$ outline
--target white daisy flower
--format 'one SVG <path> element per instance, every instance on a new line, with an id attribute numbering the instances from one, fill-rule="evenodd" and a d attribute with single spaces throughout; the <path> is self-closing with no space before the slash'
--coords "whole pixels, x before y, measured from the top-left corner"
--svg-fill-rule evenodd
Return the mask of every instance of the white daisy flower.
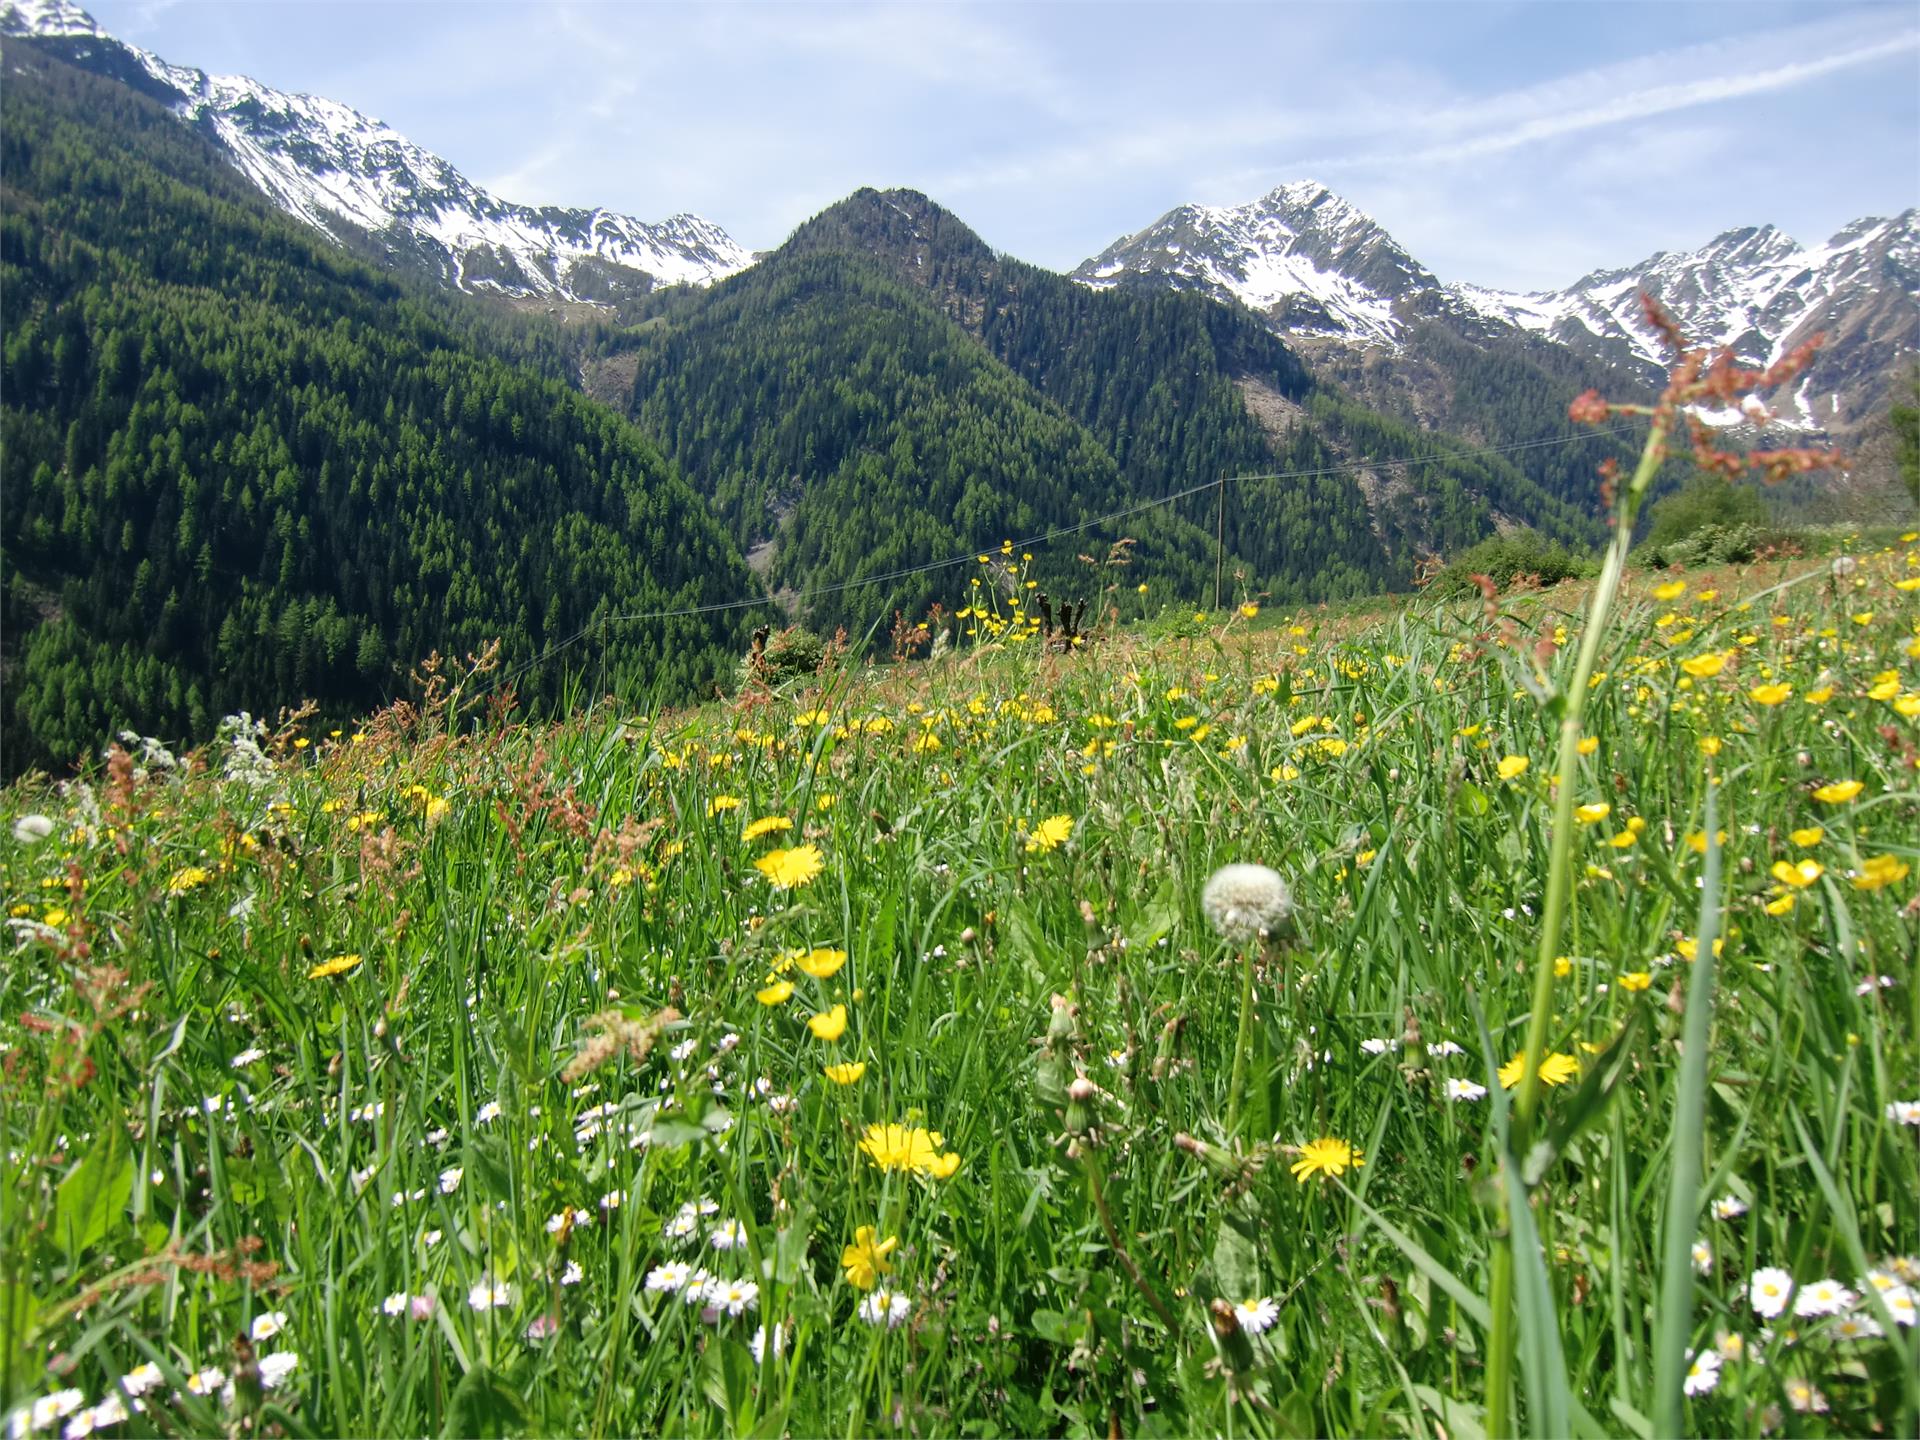
<path id="1" fill-rule="evenodd" d="M 1274 1324 L 1279 1314 L 1279 1305 L 1269 1297 L 1239 1301 L 1233 1308 L 1242 1330 L 1251 1335 L 1262 1334 Z"/>
<path id="2" fill-rule="evenodd" d="M 404 1291 L 392 1293 L 382 1301 L 381 1308 L 385 1316 L 396 1317 L 406 1313 L 410 1300 L 409 1294 Z"/>
<path id="3" fill-rule="evenodd" d="M 279 1388 L 298 1366 L 299 1358 L 297 1352 L 277 1352 L 260 1358 L 258 1365 L 262 1387 L 270 1390 Z"/>
<path id="4" fill-rule="evenodd" d="M 1751 1307 L 1761 1318 L 1772 1319 L 1783 1313 L 1794 1286 L 1790 1274 L 1779 1267 L 1762 1267 L 1750 1277 L 1749 1298 Z"/>
<path id="5" fill-rule="evenodd" d="M 689 1272 L 687 1282 L 682 1292 L 682 1299 L 690 1305 L 705 1304 L 707 1299 L 707 1289 L 714 1279 L 712 1273 L 701 1267 L 695 1267 Z"/>
<path id="6" fill-rule="evenodd" d="M 1711 1273 L 1713 1262 L 1713 1253 L 1710 1243 L 1704 1239 L 1697 1239 L 1691 1247 L 1691 1261 L 1696 1273 L 1703 1275 Z"/>
<path id="7" fill-rule="evenodd" d="M 1487 1090 L 1485 1086 L 1470 1080 L 1458 1078 L 1449 1078 L 1444 1086 L 1447 1099 L 1455 1101 L 1477 1101 L 1485 1097 Z"/>
<path id="8" fill-rule="evenodd" d="M 199 1397 L 217 1393 L 226 1383 L 226 1372 L 217 1366 L 210 1366 L 186 1376 L 186 1385 L 189 1392 Z"/>
<path id="9" fill-rule="evenodd" d="M 569 1260 L 560 1277 L 560 1283 L 564 1286 L 571 1286 L 576 1285 L 584 1279 L 584 1271 L 578 1262 Z"/>
<path id="10" fill-rule="evenodd" d="M 1910 1101 L 1895 1101 L 1888 1103 L 1885 1109 L 1886 1118 L 1895 1123 L 1912 1126 L 1920 1127 L 1920 1099 Z"/>
<path id="11" fill-rule="evenodd" d="M 1390 1039 L 1374 1037 L 1361 1041 L 1359 1047 L 1361 1051 L 1369 1055 L 1378 1055 L 1386 1053 L 1393 1048 L 1395 1042 Z"/>
<path id="12" fill-rule="evenodd" d="M 242 1069 L 265 1058 L 265 1051 L 257 1046 L 242 1051 L 230 1060 L 230 1068 Z"/>
<path id="13" fill-rule="evenodd" d="M 706 1300 L 709 1305 L 731 1316 L 738 1316 L 757 1307 L 758 1285 L 750 1281 L 713 1279 L 706 1287 Z"/>
<path id="14" fill-rule="evenodd" d="M 438 1178 L 438 1185 L 442 1194 L 450 1195 L 456 1192 L 461 1183 L 464 1172 L 462 1167 L 454 1166 L 441 1171 Z"/>
<path id="15" fill-rule="evenodd" d="M 737 1220 L 729 1219 L 722 1222 L 711 1231 L 708 1238 L 712 1248 L 721 1251 L 727 1251 L 744 1248 L 747 1242 L 746 1232 Z"/>
<path id="16" fill-rule="evenodd" d="M 659 1293 L 677 1293 L 685 1289 L 692 1276 L 692 1268 L 683 1262 L 671 1261 L 654 1268 L 646 1277 L 645 1289 Z"/>
<path id="17" fill-rule="evenodd" d="M 1835 1279 L 1826 1278 L 1803 1287 L 1795 1298 L 1793 1310 L 1797 1317 L 1812 1317 L 1838 1314 L 1852 1308 L 1858 1298 Z"/>
<path id="18" fill-rule="evenodd" d="M 283 1311 L 273 1311 L 256 1316 L 250 1326 L 250 1338 L 256 1344 L 272 1338 L 283 1331 L 287 1323 L 287 1314 Z"/>
<path id="19" fill-rule="evenodd" d="M 151 1362 L 143 1362 L 122 1376 L 115 1389 L 131 1397 L 138 1397 L 146 1394 L 163 1383 L 164 1376 L 158 1366 Z"/>
<path id="20" fill-rule="evenodd" d="M 749 1343 L 749 1347 L 756 1366 L 764 1363 L 768 1332 L 764 1324 L 757 1328 Z M 784 1327 L 775 1327 L 772 1336 L 773 1354 L 777 1357 L 784 1352 Z"/>
<path id="21" fill-rule="evenodd" d="M 468 1302 L 471 1309 L 478 1311 L 509 1307 L 512 1302 L 511 1287 L 495 1283 L 489 1278 L 484 1278 L 469 1289 Z"/>
<path id="22" fill-rule="evenodd" d="M 1690 1359 L 1688 1371 L 1683 1383 L 1684 1393 L 1690 1397 L 1709 1393 L 1718 1385 L 1722 1361 L 1718 1351 L 1707 1349 L 1696 1353 Z"/>
<path id="23" fill-rule="evenodd" d="M 1459 1055 L 1464 1053 L 1462 1046 L 1453 1041 L 1440 1041 L 1428 1047 L 1428 1054 L 1434 1057 L 1445 1058 Z"/>
<path id="24" fill-rule="evenodd" d="M 475 1114 L 475 1122 L 482 1124 L 487 1124 L 498 1118 L 501 1113 L 501 1106 L 496 1102 L 490 1101 L 483 1104 Z"/>
<path id="25" fill-rule="evenodd" d="M 858 1308 L 858 1317 L 870 1325 L 895 1328 L 904 1323 L 911 1313 L 911 1300 L 903 1294 L 881 1287 L 871 1292 L 863 1299 Z"/>
<path id="26" fill-rule="evenodd" d="M 1744 1215 L 1748 1209 L 1746 1202 L 1733 1195 L 1727 1195 L 1715 1199 L 1711 1205 L 1711 1213 L 1716 1220 L 1731 1220 Z"/>
<path id="27" fill-rule="evenodd" d="M 1903 1328 L 1910 1328 L 1916 1325 L 1916 1301 L 1912 1292 L 1903 1286 L 1884 1291 L 1881 1297 L 1896 1323 Z"/>
<path id="28" fill-rule="evenodd" d="M 1876 1319 L 1864 1314 L 1847 1314 L 1837 1317 L 1829 1328 L 1829 1332 L 1834 1338 L 1842 1340 L 1858 1340 L 1882 1337 L 1884 1330 Z"/>

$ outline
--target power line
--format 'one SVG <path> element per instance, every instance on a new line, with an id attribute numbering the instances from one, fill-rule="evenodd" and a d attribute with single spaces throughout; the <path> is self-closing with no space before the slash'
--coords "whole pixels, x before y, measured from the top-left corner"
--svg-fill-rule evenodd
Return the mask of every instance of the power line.
<path id="1" fill-rule="evenodd" d="M 1635 427 L 1625 426 L 1567 436 L 1488 447 L 1469 448 L 1396 459 L 1359 461 L 1311 469 L 1222 476 L 1158 497 L 1142 501 L 1021 541 L 1005 541 L 945 558 L 797 592 L 796 604 L 862 588 L 893 582 L 975 561 L 980 554 L 1008 545 L 1026 550 L 1171 504 L 1230 483 L 1326 478 L 1372 470 L 1509 454 L 1631 433 Z M 543 652 L 503 675 L 493 689 L 545 663 L 594 632 L 616 623 L 680 619 L 756 608 L 773 603 L 770 596 L 756 596 L 672 609 L 615 614 L 590 622 Z"/>

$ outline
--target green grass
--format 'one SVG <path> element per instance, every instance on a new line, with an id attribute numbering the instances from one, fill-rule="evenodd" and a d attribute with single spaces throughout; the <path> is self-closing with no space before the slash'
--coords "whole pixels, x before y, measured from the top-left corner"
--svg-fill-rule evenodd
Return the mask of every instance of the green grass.
<path id="1" fill-rule="evenodd" d="M 1496 1072 L 1522 1049 L 1532 1010 L 1557 718 L 1534 694 L 1572 664 L 1535 646 L 1577 620 L 1578 588 L 1480 606 L 1238 616 L 1152 641 L 1117 636 L 1065 657 L 1012 643 L 666 717 L 606 706 L 556 727 L 483 726 L 431 704 L 376 715 L 358 732 L 225 740 L 173 766 L 137 753 L 76 783 L 8 791 L 0 863 L 16 948 L 0 977 L 8 1183 L 0 1193 L 0 1351 L 7 1407 L 74 1389 L 89 1407 L 144 1361 L 161 1374 L 121 1433 L 222 1433 L 239 1417 L 292 1434 L 1473 1434 L 1486 1423 L 1491 1256 L 1514 1234 L 1519 1426 L 1649 1433 L 1661 1412 L 1704 1434 L 1913 1432 L 1916 1336 L 1865 1281 L 1920 1252 L 1920 1130 L 1895 1107 L 1920 1101 L 1915 898 L 1920 601 L 1914 545 L 1894 543 L 1837 589 L 1820 561 L 1703 578 L 1672 600 L 1631 578 L 1587 703 L 1581 825 L 1546 1046 L 1579 1069 L 1541 1092 L 1523 1192 L 1496 1179 L 1510 1124 Z M 1296 933 L 1249 956 L 1210 932 L 1198 899 L 1209 874 L 1231 860 L 1273 866 L 1294 890 Z M 1764 1266 L 1864 1296 L 1848 1317 L 1757 1316 L 1748 1281 Z M 903 1324 L 867 1324 L 840 1260 L 864 1225 L 884 1240 Z M 759 1285 L 756 1308 L 734 1319 L 647 1287 L 672 1260 Z M 880 1170 L 859 1142 L 889 1122 L 938 1132 L 952 1175 Z M 1322 1137 L 1350 1142 L 1365 1164 L 1298 1182 L 1296 1148 Z M 802 843 L 818 847 L 818 876 L 777 891 L 753 862 Z M 1675 1223 L 1710 1248 L 1676 1301 L 1662 1243 Z M 1714 1388 L 1676 1403 L 1658 1377 L 1721 1347 Z M 1719 973 L 1689 987 L 1705 896 L 1721 904 Z M 1244 1101 L 1230 1094 L 1247 961 L 1257 994 Z M 1266 1298 L 1279 1314 L 1257 1337 L 1209 1307 Z M 781 959 L 817 947 L 849 957 L 825 979 Z M 185 1383 L 209 1365 L 239 1380 L 232 1401 Z M 270 1389 L 249 1381 L 271 1354 L 299 1359 Z M 839 1003 L 849 1023 L 832 1042 L 805 1023 Z M 280 1311 L 285 1329 L 243 1349 L 235 1334 Z M 382 1312 L 391 1297 L 434 1297 L 423 1319 Z M 8 836 L 23 814 L 52 819 L 44 841 Z M 1677 662 L 1713 652 L 1726 668 L 1695 679 Z M 1064 845 L 1033 838 L 1051 816 L 1073 821 Z M 692 1246 L 667 1233 L 705 1199 Z M 763 1323 L 781 1338 L 757 1365 L 748 1346 Z M 1772 707 L 1749 693 L 1769 680 L 1794 687 Z M 763 816 L 793 828 L 743 841 Z M 823 1067 L 865 1061 L 845 1086 Z M 738 1221 L 739 1249 L 706 1237 Z"/>

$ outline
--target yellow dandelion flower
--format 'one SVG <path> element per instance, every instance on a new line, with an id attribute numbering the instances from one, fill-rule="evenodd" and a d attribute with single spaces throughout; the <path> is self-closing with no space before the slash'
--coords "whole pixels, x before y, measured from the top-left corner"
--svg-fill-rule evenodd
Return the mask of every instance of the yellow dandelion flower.
<path id="1" fill-rule="evenodd" d="M 212 877 L 210 871 L 201 866 L 190 866 L 178 870 L 167 882 L 167 890 L 169 894 L 176 895 L 183 894 L 209 882 Z"/>
<path id="2" fill-rule="evenodd" d="M 1552 1086 L 1564 1084 L 1578 1074 L 1578 1061 L 1571 1055 L 1559 1052 L 1549 1052 L 1541 1061 L 1538 1074 L 1543 1083 Z M 1502 1088 L 1511 1088 L 1520 1083 L 1525 1073 L 1525 1056 L 1523 1052 L 1515 1055 L 1497 1071 Z"/>
<path id="3" fill-rule="evenodd" d="M 822 872 L 824 865 L 822 854 L 816 845 L 808 843 L 797 847 L 773 850 L 755 860 L 754 865 L 768 880 L 775 889 L 784 890 L 802 887 L 808 884 Z"/>
<path id="4" fill-rule="evenodd" d="M 854 1084 L 866 1074 L 867 1064 L 864 1060 L 838 1063 L 824 1067 L 823 1072 L 828 1079 L 839 1085 L 845 1086 Z"/>
<path id="5" fill-rule="evenodd" d="M 896 1123 L 867 1126 L 859 1146 L 882 1170 L 908 1170 L 932 1175 L 938 1178 L 949 1178 L 959 1167 L 960 1157 L 953 1153 L 943 1153 L 944 1141 L 940 1133 L 917 1127 L 910 1128 Z"/>
<path id="6" fill-rule="evenodd" d="M 805 973 L 816 979 L 827 979 L 839 971 L 846 962 L 848 956 L 846 950 L 821 948 L 815 948 L 803 954 L 796 951 L 792 958 L 795 965 Z"/>
<path id="7" fill-rule="evenodd" d="M 1687 582 L 1677 580 L 1657 586 L 1653 591 L 1653 597 L 1662 602 L 1670 602 L 1679 598 L 1684 594 L 1687 588 Z"/>
<path id="8" fill-rule="evenodd" d="M 814 1014 L 807 1022 L 808 1028 L 815 1037 L 824 1041 L 833 1042 L 839 1040 L 848 1027 L 848 1012 L 845 1003 L 837 1003 L 828 1011 Z"/>
<path id="9" fill-rule="evenodd" d="M 361 966 L 363 957 L 357 953 L 337 955 L 312 967 L 308 973 L 308 979 L 317 979 L 343 975 Z"/>
<path id="10" fill-rule="evenodd" d="M 719 794 L 711 798 L 706 808 L 706 814 L 710 818 L 741 808 L 744 802 L 740 797 L 727 794 Z"/>
<path id="11" fill-rule="evenodd" d="M 1864 787 L 1862 782 L 1852 779 L 1847 779 L 1822 786 L 1813 791 L 1813 797 L 1824 804 L 1843 804 L 1853 799 L 1860 794 Z"/>
<path id="12" fill-rule="evenodd" d="M 780 980 L 756 992 L 756 999 L 761 1005 L 771 1007 L 785 1003 L 795 992 L 795 987 L 791 981 Z"/>
<path id="13" fill-rule="evenodd" d="M 1072 832 L 1075 821 L 1070 815 L 1057 814 L 1041 822 L 1029 835 L 1025 847 L 1028 852 L 1050 852 L 1066 842 Z"/>
<path id="14" fill-rule="evenodd" d="M 892 1273 L 888 1257 L 898 1244 L 897 1236 L 877 1241 L 872 1226 L 860 1226 L 856 1230 L 853 1244 L 843 1247 L 841 1265 L 850 1284 L 863 1291 L 872 1291 L 880 1276 Z"/>
<path id="15" fill-rule="evenodd" d="M 1259 614 L 1259 606 L 1252 602 L 1247 602 L 1240 605 L 1239 612 L 1242 617 L 1249 620 L 1254 619 Z"/>
<path id="16" fill-rule="evenodd" d="M 742 831 L 742 842 L 750 842 L 768 834 L 781 833 L 792 829 L 792 821 L 784 816 L 768 816 L 751 821 Z"/>
<path id="17" fill-rule="evenodd" d="M 1364 1165 L 1363 1153 L 1346 1140 L 1330 1137 L 1322 1137 L 1308 1142 L 1300 1147 L 1298 1157 L 1290 1168 L 1299 1184 L 1307 1184 L 1316 1174 L 1336 1179 L 1350 1168 L 1358 1168 Z"/>

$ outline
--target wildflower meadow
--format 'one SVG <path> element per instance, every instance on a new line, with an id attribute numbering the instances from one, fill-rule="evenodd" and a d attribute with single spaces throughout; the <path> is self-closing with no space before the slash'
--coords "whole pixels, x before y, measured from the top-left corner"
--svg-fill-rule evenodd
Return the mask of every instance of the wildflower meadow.
<path id="1" fill-rule="evenodd" d="M 13 787 L 0 836 L 11 955 L 0 976 L 5 1186 L 0 1197 L 0 1359 L 11 1434 L 1122 1435 L 1913 1434 L 1920 1407 L 1914 1304 L 1920 1292 L 1920 900 L 1920 535 L 1695 574 L 1634 571 L 1461 607 L 1391 601 L 1346 614 L 1239 605 L 1057 651 L 1013 607 L 935 660 L 873 667 L 831 660 L 819 676 L 677 713 L 609 699 L 557 724 L 514 724 L 485 670 L 437 669 L 417 698 L 342 729 L 238 717 L 191 755 L 130 736 L 82 778 Z"/>

